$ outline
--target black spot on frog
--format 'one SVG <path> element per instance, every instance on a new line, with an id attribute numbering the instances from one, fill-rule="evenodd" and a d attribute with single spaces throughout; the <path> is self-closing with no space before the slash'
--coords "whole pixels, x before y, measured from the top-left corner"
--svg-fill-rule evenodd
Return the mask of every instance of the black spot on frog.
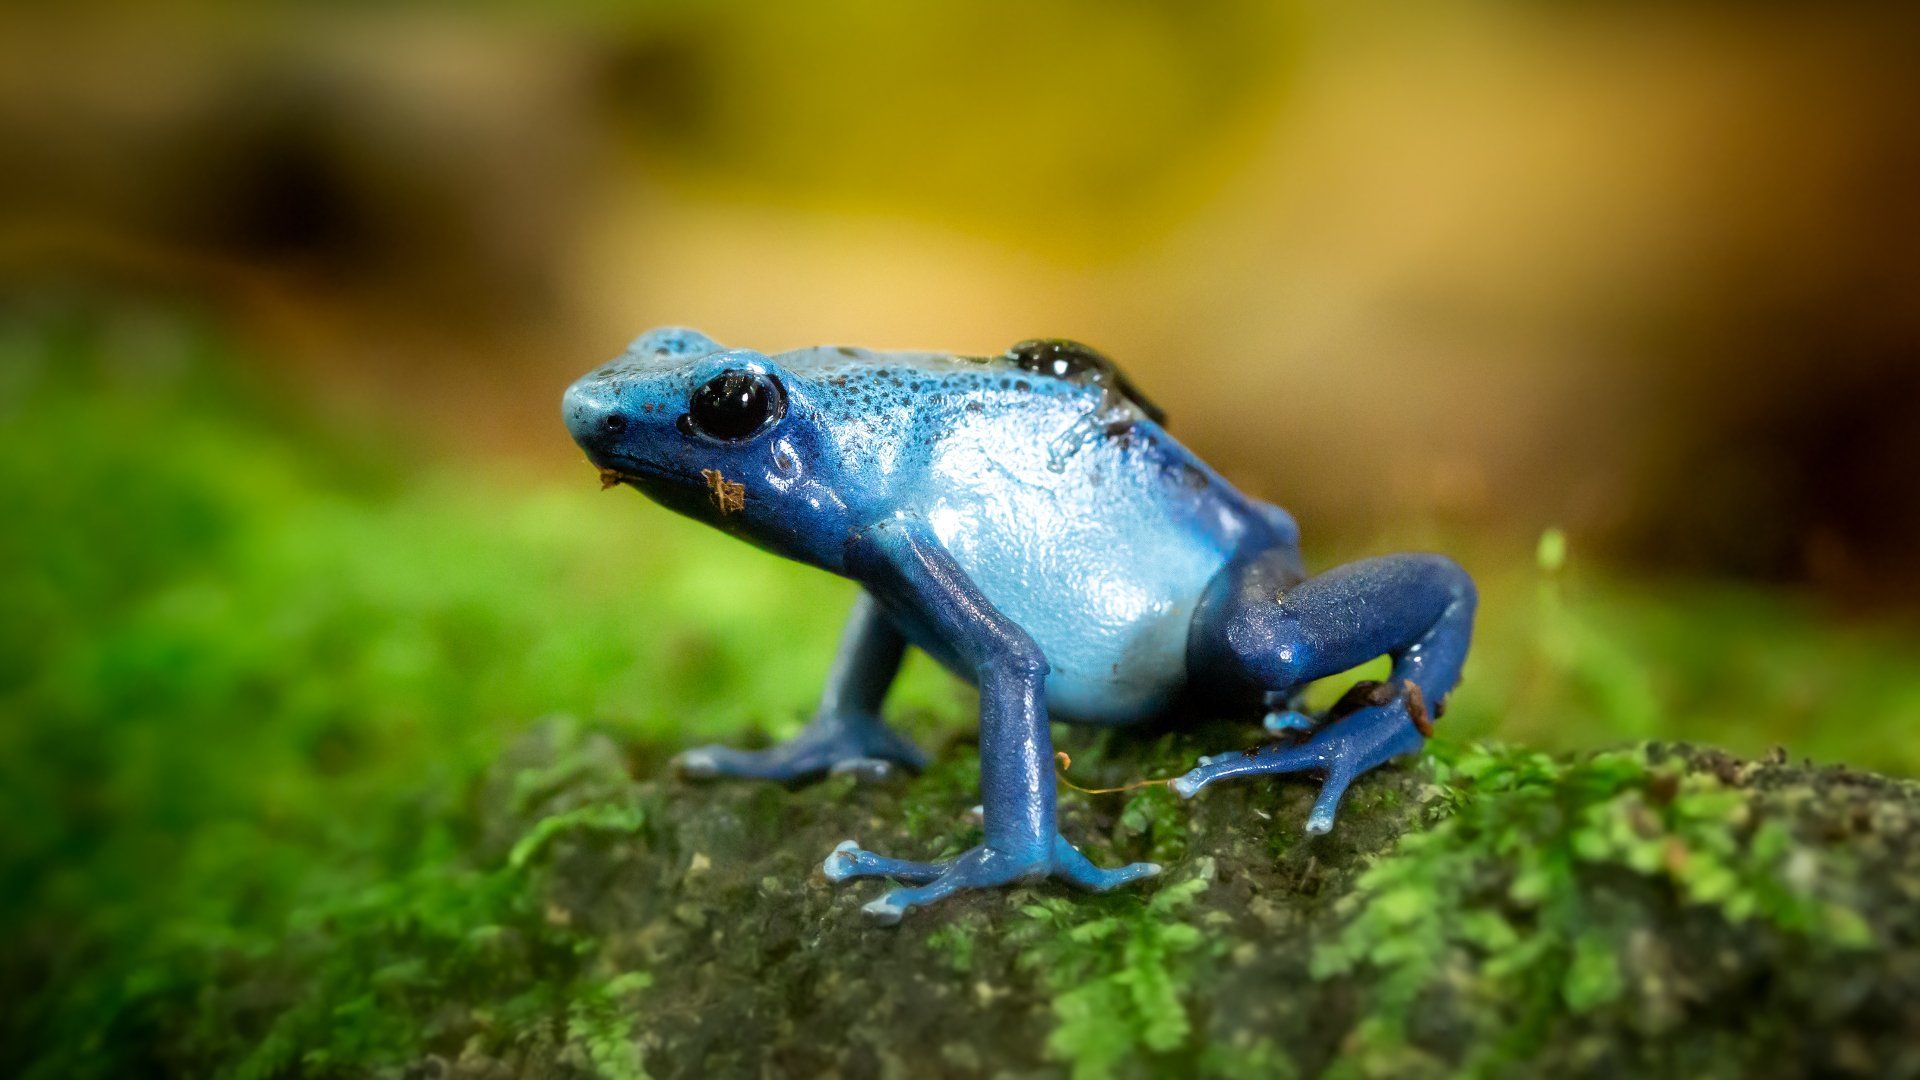
<path id="1" fill-rule="evenodd" d="M 1035 339 L 1018 343 L 1008 350 L 1006 358 L 1016 366 L 1035 373 L 1076 382 L 1095 385 L 1129 400 L 1158 425 L 1166 426 L 1167 418 L 1165 412 L 1144 396 L 1110 358 L 1087 345 L 1066 339 Z"/>

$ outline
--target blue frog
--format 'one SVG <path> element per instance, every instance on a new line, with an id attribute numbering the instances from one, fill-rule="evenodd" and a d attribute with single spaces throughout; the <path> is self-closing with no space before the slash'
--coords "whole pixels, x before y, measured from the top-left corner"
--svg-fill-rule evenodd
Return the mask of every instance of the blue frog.
<path id="1" fill-rule="evenodd" d="M 1185 799 L 1220 779 L 1305 772 L 1322 778 L 1306 831 L 1326 833 L 1351 782 L 1391 758 L 1419 751 L 1462 672 L 1476 604 L 1475 586 L 1458 564 L 1437 555 L 1400 554 L 1306 574 L 1289 514 L 1242 494 L 1166 432 L 1163 417 L 1104 355 L 1070 341 L 1030 341 L 990 358 L 821 346 L 770 355 L 722 345 L 691 329 L 654 329 L 565 392 L 566 425 L 608 484 L 629 484 L 666 506 L 768 550 L 842 575 L 862 585 L 812 721 L 790 742 L 761 752 L 704 746 L 677 759 L 685 774 L 798 782 L 845 771 L 868 777 L 923 767 L 925 755 L 881 720 L 882 702 L 910 644 L 978 687 L 983 844 L 948 862 L 906 862 L 841 843 L 823 865 L 829 880 L 883 877 L 904 883 L 863 908 L 882 923 L 960 890 L 1052 878 L 1100 892 L 1159 873 L 1150 862 L 1100 869 L 1058 832 L 1050 720 L 1112 726 L 1193 714 L 1193 706 L 1261 708 L 1278 739 L 1253 750 L 1203 759 L 1171 785 Z M 1359 684 L 1322 718 L 1296 708 L 1305 686 L 1385 654 L 1393 662 L 1386 682 Z"/>

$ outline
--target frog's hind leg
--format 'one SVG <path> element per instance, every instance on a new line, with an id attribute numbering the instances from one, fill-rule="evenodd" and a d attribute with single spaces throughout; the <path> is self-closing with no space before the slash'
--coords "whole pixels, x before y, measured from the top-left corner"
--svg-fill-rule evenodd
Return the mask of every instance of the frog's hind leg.
<path id="1" fill-rule="evenodd" d="M 1388 682 L 1359 685 L 1336 706 L 1325 726 L 1299 744 L 1273 744 L 1251 751 L 1209 759 L 1172 783 L 1177 793 L 1188 799 L 1213 781 L 1246 776 L 1303 772 L 1318 773 L 1324 782 L 1306 826 L 1311 833 L 1330 831 L 1340 800 L 1354 779 L 1391 758 L 1418 751 L 1459 676 L 1467 651 L 1477 599 L 1473 583 L 1456 563 L 1436 555 L 1393 555 L 1349 564 L 1297 583 L 1260 559 L 1229 566 L 1209 588 L 1196 614 L 1189 649 L 1190 668 L 1204 677 L 1264 690 L 1269 706 L 1289 702 L 1311 682 L 1350 669 L 1383 654 L 1392 658 Z"/>

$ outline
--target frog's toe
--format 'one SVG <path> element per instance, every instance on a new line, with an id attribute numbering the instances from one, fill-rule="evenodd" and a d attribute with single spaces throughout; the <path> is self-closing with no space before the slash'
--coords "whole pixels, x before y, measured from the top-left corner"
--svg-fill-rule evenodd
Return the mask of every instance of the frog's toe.
<path id="1" fill-rule="evenodd" d="M 1337 818 L 1337 805 L 1325 808 L 1317 803 L 1308 818 L 1304 831 L 1310 835 L 1324 835 L 1332 831 Z"/>
<path id="2" fill-rule="evenodd" d="M 908 890 L 897 890 L 886 894 L 862 906 L 862 912 L 873 924 L 884 926 L 897 925 L 912 904 L 898 898 L 899 894 Z"/>
<path id="3" fill-rule="evenodd" d="M 1104 892 L 1160 874 L 1163 868 L 1159 864 L 1150 862 L 1138 862 L 1111 869 L 1098 867 L 1062 837 L 1056 837 L 1053 854 L 1053 874 L 1064 882 L 1081 889 L 1094 892 Z"/>
<path id="4" fill-rule="evenodd" d="M 1097 893 L 1109 891 L 1160 875 L 1164 869 L 1160 864 L 1151 862 L 1136 862 L 1112 869 L 1101 868 L 1088 863 L 1085 867 L 1071 869 L 1063 867 L 1056 872 L 1062 880 L 1080 889 Z"/>
<path id="5" fill-rule="evenodd" d="M 1343 763 L 1331 769 L 1318 794 L 1304 829 L 1310 835 L 1323 835 L 1331 831 L 1334 826 L 1339 806 L 1346 792 L 1358 775 L 1353 769 Z"/>
<path id="6" fill-rule="evenodd" d="M 848 839 L 837 845 L 822 864 L 822 873 L 831 882 L 838 883 L 855 876 L 855 855 L 863 853 L 854 839 Z"/>
<path id="7" fill-rule="evenodd" d="M 836 883 L 861 878 L 883 877 L 921 885 L 934 880 L 948 869 L 950 864 L 917 862 L 889 858 L 860 848 L 855 840 L 846 840 L 836 846 L 822 865 L 822 873 L 831 882 Z"/>
<path id="8" fill-rule="evenodd" d="M 687 779 L 700 780 L 723 778 L 755 779 L 789 782 L 819 775 L 826 770 L 828 763 L 813 753 L 798 753 L 789 745 L 766 750 L 750 751 L 715 745 L 698 747 L 684 751 L 673 759 L 672 766 L 678 774 Z"/>
<path id="9" fill-rule="evenodd" d="M 862 906 L 862 911 L 868 919 L 879 925 L 896 925 L 906 912 L 914 908 L 927 906 L 966 888 L 987 887 L 1006 884 L 1005 880 L 977 880 L 962 867 L 954 866 L 929 881 L 912 887 L 892 890 Z"/>
<path id="10" fill-rule="evenodd" d="M 681 776 L 690 779 L 708 779 L 719 775 L 720 768 L 717 757 L 711 748 L 703 748 L 686 750 L 672 759 L 671 766 Z"/>
<path id="11" fill-rule="evenodd" d="M 1170 786 L 1182 799 L 1189 799 L 1216 781 L 1254 775 L 1288 773 L 1325 768 L 1326 758 L 1318 741 L 1301 744 L 1272 743 L 1250 750 L 1204 757 L 1187 773 L 1170 781 Z"/>
<path id="12" fill-rule="evenodd" d="M 1311 732 L 1316 726 L 1316 720 L 1297 710 L 1285 709 L 1267 713 L 1263 720 L 1263 727 L 1269 732 L 1276 735 L 1298 732 Z"/>
<path id="13" fill-rule="evenodd" d="M 834 763 L 829 771 L 832 776 L 851 775 L 861 782 L 872 783 L 885 782 L 897 776 L 901 770 L 891 761 L 880 758 L 863 756 L 842 759 Z"/>

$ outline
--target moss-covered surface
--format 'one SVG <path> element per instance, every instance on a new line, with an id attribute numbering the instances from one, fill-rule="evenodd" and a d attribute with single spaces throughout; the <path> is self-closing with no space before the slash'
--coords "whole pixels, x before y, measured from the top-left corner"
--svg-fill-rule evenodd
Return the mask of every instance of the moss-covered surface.
<path id="1" fill-rule="evenodd" d="M 911 858 L 957 852 L 977 838 L 969 692 L 914 663 L 889 708 L 939 759 L 928 776 L 889 787 L 692 786 L 661 776 L 668 755 L 691 742 L 780 738 L 794 729 L 816 693 L 848 587 L 675 521 L 631 498 L 596 495 L 590 469 L 562 486 L 497 463 L 415 457 L 390 436 L 358 434 L 246 377 L 216 336 L 168 312 L 51 305 L 0 319 L 0 819 L 0 1075 L 424 1076 L 1019 1073 L 1310 1074 L 1919 1072 L 1920 978 L 1914 786 L 1854 771 L 1741 761 L 1705 750 L 1594 750 L 1677 736 L 1763 753 L 1770 743 L 1899 774 L 1920 770 L 1920 650 L 1910 629 L 1844 625 L 1792 599 L 1697 582 L 1631 583 L 1580 567 L 1539 571 L 1530 554 L 1463 552 L 1487 599 L 1471 668 L 1431 754 L 1357 784 L 1334 835 L 1303 838 L 1308 782 L 1224 785 L 1185 805 L 1162 789 L 1062 798 L 1065 831 L 1105 864 L 1148 856 L 1170 867 L 1154 886 L 1100 898 L 1037 888 L 970 895 L 877 930 L 857 914 L 877 883 L 828 887 L 816 867 L 841 838 Z M 1252 724 L 1209 721 L 1180 734 L 1060 735 L 1087 787 L 1165 775 L 1258 736 Z"/>
<path id="2" fill-rule="evenodd" d="M 375 1006 L 435 1024 L 415 1068 L 427 1076 L 563 1075 L 595 1065 L 616 1076 L 638 1062 L 655 1075 L 1071 1072 L 1077 1075 L 1420 1075 L 1541 1073 L 1740 1076 L 1830 1071 L 1885 1075 L 1920 1071 L 1920 787 L 1843 769 L 1748 761 L 1683 746 L 1647 746 L 1559 760 L 1501 748 L 1450 746 L 1358 785 L 1334 834 L 1309 841 L 1298 828 L 1311 801 L 1307 784 L 1243 784 L 1174 806 L 1163 791 L 1066 799 L 1066 829 L 1100 859 L 1171 858 L 1158 886 L 1097 898 L 1045 886 L 966 895 L 884 930 L 865 925 L 857 908 L 880 884 L 828 885 L 816 868 L 833 843 L 850 835 L 881 850 L 938 855 L 975 843 L 972 748 L 951 745 L 925 780 L 877 788 L 839 779 L 805 790 L 628 778 L 641 754 L 570 722 L 553 722 L 517 746 L 475 795 L 478 868 L 518 865 L 530 896 L 524 942 L 498 956 L 503 971 L 524 971 L 527 943 L 558 934 L 577 948 L 568 976 L 591 1003 L 618 994 L 617 1014 L 551 1000 L 539 1021 L 503 1025 L 485 996 L 463 1002 L 415 997 L 406 979 L 444 988 L 435 964 L 466 970 L 468 948 L 452 937 Z M 1083 751 L 1101 773 L 1164 770 L 1205 744 L 1189 737 Z M 226 989 L 234 1001 L 257 998 L 250 980 Z"/>

